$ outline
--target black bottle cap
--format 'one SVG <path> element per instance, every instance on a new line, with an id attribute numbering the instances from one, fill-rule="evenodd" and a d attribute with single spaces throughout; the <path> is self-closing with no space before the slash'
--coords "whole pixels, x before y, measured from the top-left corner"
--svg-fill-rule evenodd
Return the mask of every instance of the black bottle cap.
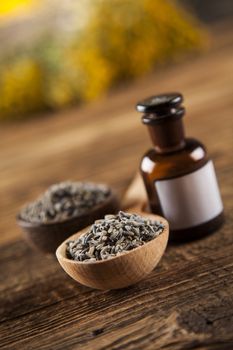
<path id="1" fill-rule="evenodd" d="M 145 113 L 142 118 L 143 123 L 148 124 L 152 124 L 159 123 L 163 121 L 168 118 L 180 118 L 184 115 L 185 109 L 179 105 L 183 102 L 183 98 L 182 94 L 174 92 L 176 93 L 169 93 L 152 96 L 142 101 L 137 104 L 136 109 L 140 112 Z"/>

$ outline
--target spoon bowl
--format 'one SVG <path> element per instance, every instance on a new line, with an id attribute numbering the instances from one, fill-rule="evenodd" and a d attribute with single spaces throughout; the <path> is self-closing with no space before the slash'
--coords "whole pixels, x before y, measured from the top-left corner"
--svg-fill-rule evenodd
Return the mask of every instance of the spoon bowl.
<path id="1" fill-rule="evenodd" d="M 114 289 L 118 289 L 126 287 L 136 283 L 141 280 L 154 269 L 160 260 L 166 248 L 167 242 L 168 240 L 169 228 L 168 222 L 162 217 L 147 213 L 137 212 L 135 213 L 149 219 L 158 221 L 164 224 L 164 230 L 160 235 L 141 246 L 106 260 L 102 260 L 94 262 L 80 262 L 69 259 L 66 254 L 66 243 L 71 240 L 74 240 L 87 231 L 88 227 L 65 240 L 58 248 L 56 252 L 57 259 L 62 267 L 68 275 L 78 282 L 86 286 L 97 289 L 105 290 Z"/>
<path id="2" fill-rule="evenodd" d="M 22 219 L 19 214 L 17 217 L 17 221 L 18 225 L 22 228 L 25 240 L 29 243 L 29 245 L 35 249 L 45 253 L 53 254 L 56 250 L 59 245 L 67 238 L 71 235 L 80 230 L 88 226 L 94 221 L 107 214 L 116 213 L 119 209 L 120 204 L 117 196 L 114 191 L 111 191 L 108 197 L 101 203 L 92 208 L 85 213 L 63 221 L 57 222 L 45 223 L 34 223 L 28 222 Z"/>

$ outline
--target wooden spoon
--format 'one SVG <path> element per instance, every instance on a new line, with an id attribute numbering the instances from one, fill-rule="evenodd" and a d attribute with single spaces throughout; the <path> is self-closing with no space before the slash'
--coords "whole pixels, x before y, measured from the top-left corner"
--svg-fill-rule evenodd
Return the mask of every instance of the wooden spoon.
<path id="1" fill-rule="evenodd" d="M 72 218 L 63 221 L 45 224 L 41 223 L 31 223 L 24 220 L 18 214 L 17 219 L 18 225 L 23 229 L 24 237 L 30 246 L 44 253 L 54 253 L 59 245 L 67 238 L 72 234 L 86 227 L 99 218 L 104 216 L 106 214 L 115 213 L 119 210 L 120 204 L 117 196 L 115 192 L 111 191 L 109 195 L 104 202 L 94 207 L 85 214 L 78 215 Z"/>
<path id="2" fill-rule="evenodd" d="M 141 246 L 122 254 L 107 260 L 103 260 L 94 262 L 80 262 L 69 259 L 66 254 L 66 242 L 70 240 L 75 240 L 83 233 L 87 232 L 88 228 L 81 231 L 70 237 L 59 246 L 56 252 L 57 259 L 64 270 L 75 280 L 82 284 L 92 288 L 105 290 L 110 289 L 117 289 L 126 287 L 136 283 L 142 279 L 153 270 L 161 258 L 165 250 L 168 241 L 169 227 L 168 222 L 162 217 L 147 213 L 136 211 L 133 209 L 129 211 L 135 213 L 147 218 L 158 221 L 164 224 L 164 231 L 157 237 Z"/>

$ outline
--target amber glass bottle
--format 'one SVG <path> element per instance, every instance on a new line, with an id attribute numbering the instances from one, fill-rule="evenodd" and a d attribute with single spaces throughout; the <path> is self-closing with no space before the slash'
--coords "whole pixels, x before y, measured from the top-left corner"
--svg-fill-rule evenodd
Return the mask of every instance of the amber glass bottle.
<path id="1" fill-rule="evenodd" d="M 154 147 L 143 156 L 140 167 L 144 182 L 147 192 L 151 211 L 163 215 L 169 221 L 170 227 L 170 237 L 172 240 L 183 241 L 199 238 L 217 229 L 223 223 L 223 207 L 214 170 L 213 164 L 209 157 L 205 148 L 200 142 L 192 138 L 185 138 L 182 118 L 186 110 L 181 105 L 183 101 L 182 95 L 178 93 L 170 93 L 151 97 L 137 104 L 137 110 L 143 113 L 142 122 L 148 126 L 149 131 Z"/>

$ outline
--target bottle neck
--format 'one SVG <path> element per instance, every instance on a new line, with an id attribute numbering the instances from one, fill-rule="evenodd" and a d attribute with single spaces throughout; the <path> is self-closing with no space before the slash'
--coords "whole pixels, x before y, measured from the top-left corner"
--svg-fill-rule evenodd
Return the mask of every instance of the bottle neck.
<path id="1" fill-rule="evenodd" d="M 176 151 L 183 148 L 185 145 L 185 137 L 183 123 L 181 118 L 173 120 L 167 120 L 163 122 L 153 125 L 148 125 L 150 135 L 156 151 L 159 153 L 167 153 Z"/>

